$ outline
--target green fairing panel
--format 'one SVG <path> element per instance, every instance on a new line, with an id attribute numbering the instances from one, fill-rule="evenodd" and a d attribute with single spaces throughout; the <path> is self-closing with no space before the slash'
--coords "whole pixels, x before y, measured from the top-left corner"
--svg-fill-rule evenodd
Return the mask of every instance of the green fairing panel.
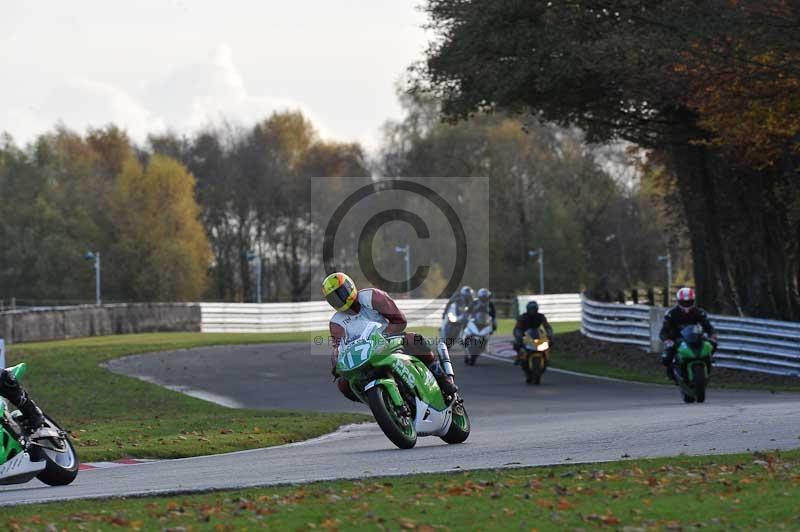
<path id="1" fill-rule="evenodd" d="M 691 348 L 684 342 L 682 342 L 678 351 L 678 357 L 683 361 L 687 361 L 693 359 L 707 358 L 711 356 L 713 348 L 710 342 L 704 341 L 702 347 L 699 352 Z"/>
<path id="2" fill-rule="evenodd" d="M 432 407 L 440 411 L 446 408 L 442 394 L 437 382 L 424 363 L 415 357 L 403 354 L 388 354 L 380 357 L 379 361 L 373 356 L 372 367 L 389 367 L 394 375 L 403 380 L 410 387 L 416 391 L 420 399 Z"/>
<path id="3" fill-rule="evenodd" d="M 376 386 L 383 386 L 387 391 L 393 403 L 397 406 L 402 406 L 404 403 L 396 383 L 393 379 L 388 378 L 384 379 L 378 379 Z"/>
<path id="4" fill-rule="evenodd" d="M 26 373 L 27 369 L 27 363 L 21 363 L 17 365 L 6 369 L 13 374 L 15 378 L 19 380 Z"/>
<path id="5" fill-rule="evenodd" d="M 401 379 L 411 388 L 415 390 L 421 400 L 438 410 L 444 410 L 446 406 L 438 385 L 427 367 L 419 360 L 403 353 L 404 341 L 403 337 L 394 337 L 384 338 L 378 333 L 374 333 L 368 340 L 372 348 L 368 361 L 362 359 L 362 347 L 364 342 L 357 342 L 354 347 L 340 354 L 337 363 L 337 372 L 350 381 L 352 386 L 355 378 L 362 373 L 367 366 L 374 368 L 387 368 L 396 378 Z M 391 396 L 393 390 L 388 383 L 384 385 Z M 397 391 L 397 384 L 392 381 L 391 385 Z M 383 385 L 384 378 L 378 381 Z"/>
<path id="6" fill-rule="evenodd" d="M 4 428 L 0 427 L 0 464 L 6 463 L 9 459 L 18 454 L 23 452 L 23 448 L 15 438 L 7 431 Z M 7 445 L 3 443 L 7 441 Z"/>
<path id="7" fill-rule="evenodd" d="M 6 462 L 11 458 L 19 453 L 23 452 L 23 448 L 11 433 L 0 427 L 0 465 Z M 22 363 L 6 369 L 17 379 L 20 379 L 25 373 L 27 369 L 27 363 Z M 4 401 L 0 401 L 0 416 L 4 415 L 6 406 Z"/>

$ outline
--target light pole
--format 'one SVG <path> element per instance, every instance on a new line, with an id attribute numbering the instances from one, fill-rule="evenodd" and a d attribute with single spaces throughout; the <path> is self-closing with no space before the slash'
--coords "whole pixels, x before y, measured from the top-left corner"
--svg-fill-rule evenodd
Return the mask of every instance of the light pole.
<path id="1" fill-rule="evenodd" d="M 261 282 L 262 277 L 261 256 L 250 250 L 247 254 L 247 258 L 248 262 L 253 262 L 256 273 L 257 295 L 257 303 L 262 303 L 262 289 L 261 291 L 262 280 Z"/>
<path id="2" fill-rule="evenodd" d="M 667 274 L 667 307 L 669 304 L 672 292 L 672 270 L 671 255 L 668 249 L 667 255 L 658 256 L 658 260 L 661 262 L 666 262 Z"/>
<path id="3" fill-rule="evenodd" d="M 97 307 L 101 305 L 101 262 L 100 253 L 98 252 L 87 251 L 83 257 L 88 261 L 93 262 L 93 267 L 95 271 L 95 281 L 96 303 Z"/>
<path id="4" fill-rule="evenodd" d="M 538 257 L 539 269 L 539 290 L 540 294 L 544 294 L 544 269 L 543 248 L 540 247 L 536 250 L 529 250 L 527 254 L 531 257 Z"/>
<path id="5" fill-rule="evenodd" d="M 406 244 L 408 245 L 402 247 L 398 246 L 395 247 L 395 251 L 398 253 L 403 253 L 404 255 L 406 275 L 407 287 L 407 297 L 410 298 L 411 296 L 411 289 L 410 266 L 410 244 Z"/>

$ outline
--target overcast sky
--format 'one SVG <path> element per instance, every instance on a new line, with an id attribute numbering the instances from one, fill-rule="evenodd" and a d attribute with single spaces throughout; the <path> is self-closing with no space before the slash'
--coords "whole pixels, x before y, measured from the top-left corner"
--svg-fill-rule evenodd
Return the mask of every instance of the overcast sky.
<path id="1" fill-rule="evenodd" d="M 275 109 L 303 109 L 326 138 L 360 141 L 374 148 L 382 122 L 401 115 L 395 94 L 395 84 L 409 64 L 421 58 L 427 36 L 420 26 L 426 21 L 415 0 L 308 1 L 180 0 L 73 0 L 69 1 L 3 0 L 0 4 L 0 131 L 9 131 L 18 143 L 25 143 L 60 121 L 82 133 L 88 125 L 101 126 L 111 122 L 125 127 L 134 139 L 141 142 L 147 133 L 171 128 L 184 133 L 224 118 L 249 126 Z"/>

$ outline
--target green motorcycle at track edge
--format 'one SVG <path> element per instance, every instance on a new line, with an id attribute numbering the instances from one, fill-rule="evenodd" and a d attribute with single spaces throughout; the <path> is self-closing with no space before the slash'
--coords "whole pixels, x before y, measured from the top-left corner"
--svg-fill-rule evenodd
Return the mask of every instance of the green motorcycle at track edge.
<path id="1" fill-rule="evenodd" d="M 386 436 L 399 448 L 408 449 L 415 446 L 418 436 L 438 436 L 447 443 L 462 443 L 468 438 L 470 431 L 470 422 L 461 397 L 456 393 L 447 403 L 434 376 L 421 360 L 406 354 L 402 337 L 383 337 L 376 324 L 360 337 L 343 345 L 340 350 L 336 366 L 336 372 L 347 380 L 354 394 L 363 402 L 369 406 L 378 424 Z"/>
<path id="2" fill-rule="evenodd" d="M 704 403 L 706 398 L 706 388 L 708 384 L 712 364 L 713 344 L 703 336 L 702 328 L 698 326 L 687 326 L 681 332 L 681 340 L 676 355 L 676 362 L 673 367 L 676 382 L 680 388 L 685 403 Z"/>
<path id="3" fill-rule="evenodd" d="M 44 414 L 46 427 L 38 432 L 42 437 L 32 442 L 23 427 L 24 422 L 20 411 L 10 411 L 6 400 L 0 398 L 0 485 L 21 484 L 37 478 L 44 483 L 53 486 L 67 485 L 74 481 L 78 473 L 79 461 L 68 435 L 50 418 Z M 25 362 L 8 369 L 19 381 L 27 369 Z"/>

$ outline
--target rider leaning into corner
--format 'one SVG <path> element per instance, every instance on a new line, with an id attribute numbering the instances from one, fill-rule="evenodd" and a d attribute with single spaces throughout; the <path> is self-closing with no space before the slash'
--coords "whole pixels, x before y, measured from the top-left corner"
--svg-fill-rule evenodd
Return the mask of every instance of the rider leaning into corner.
<path id="1" fill-rule="evenodd" d="M 46 427 L 45 420 L 41 411 L 33 400 L 12 373 L 4 369 L 0 369 L 0 396 L 4 397 L 9 400 L 12 404 L 16 405 L 23 417 L 23 424 L 31 439 L 35 440 L 46 436 L 44 433 Z"/>
<path id="2" fill-rule="evenodd" d="M 392 298 L 384 291 L 373 288 L 357 290 L 353 280 L 344 273 L 337 272 L 327 276 L 322 282 L 323 293 L 329 304 L 337 311 L 330 320 L 329 327 L 333 348 L 331 360 L 337 387 L 343 395 L 353 401 L 359 401 L 350 388 L 349 383 L 335 372 L 339 345 L 347 339 L 358 337 L 371 322 L 381 323 L 381 333 L 387 336 L 404 336 L 404 342 L 408 355 L 416 357 L 428 366 L 445 396 L 452 396 L 458 389 L 454 382 L 454 373 L 447 348 L 444 342 L 439 342 L 435 354 L 428 340 L 416 333 L 405 331 L 407 320 Z"/>
<path id="3" fill-rule="evenodd" d="M 677 304 L 666 312 L 659 336 L 664 345 L 664 351 L 661 355 L 661 360 L 666 369 L 667 376 L 672 380 L 676 379 L 672 367 L 678 347 L 682 329 L 687 326 L 700 324 L 704 333 L 708 336 L 715 351 L 717 344 L 717 335 L 704 310 L 695 305 L 695 291 L 687 287 L 680 289 L 676 295 Z"/>

